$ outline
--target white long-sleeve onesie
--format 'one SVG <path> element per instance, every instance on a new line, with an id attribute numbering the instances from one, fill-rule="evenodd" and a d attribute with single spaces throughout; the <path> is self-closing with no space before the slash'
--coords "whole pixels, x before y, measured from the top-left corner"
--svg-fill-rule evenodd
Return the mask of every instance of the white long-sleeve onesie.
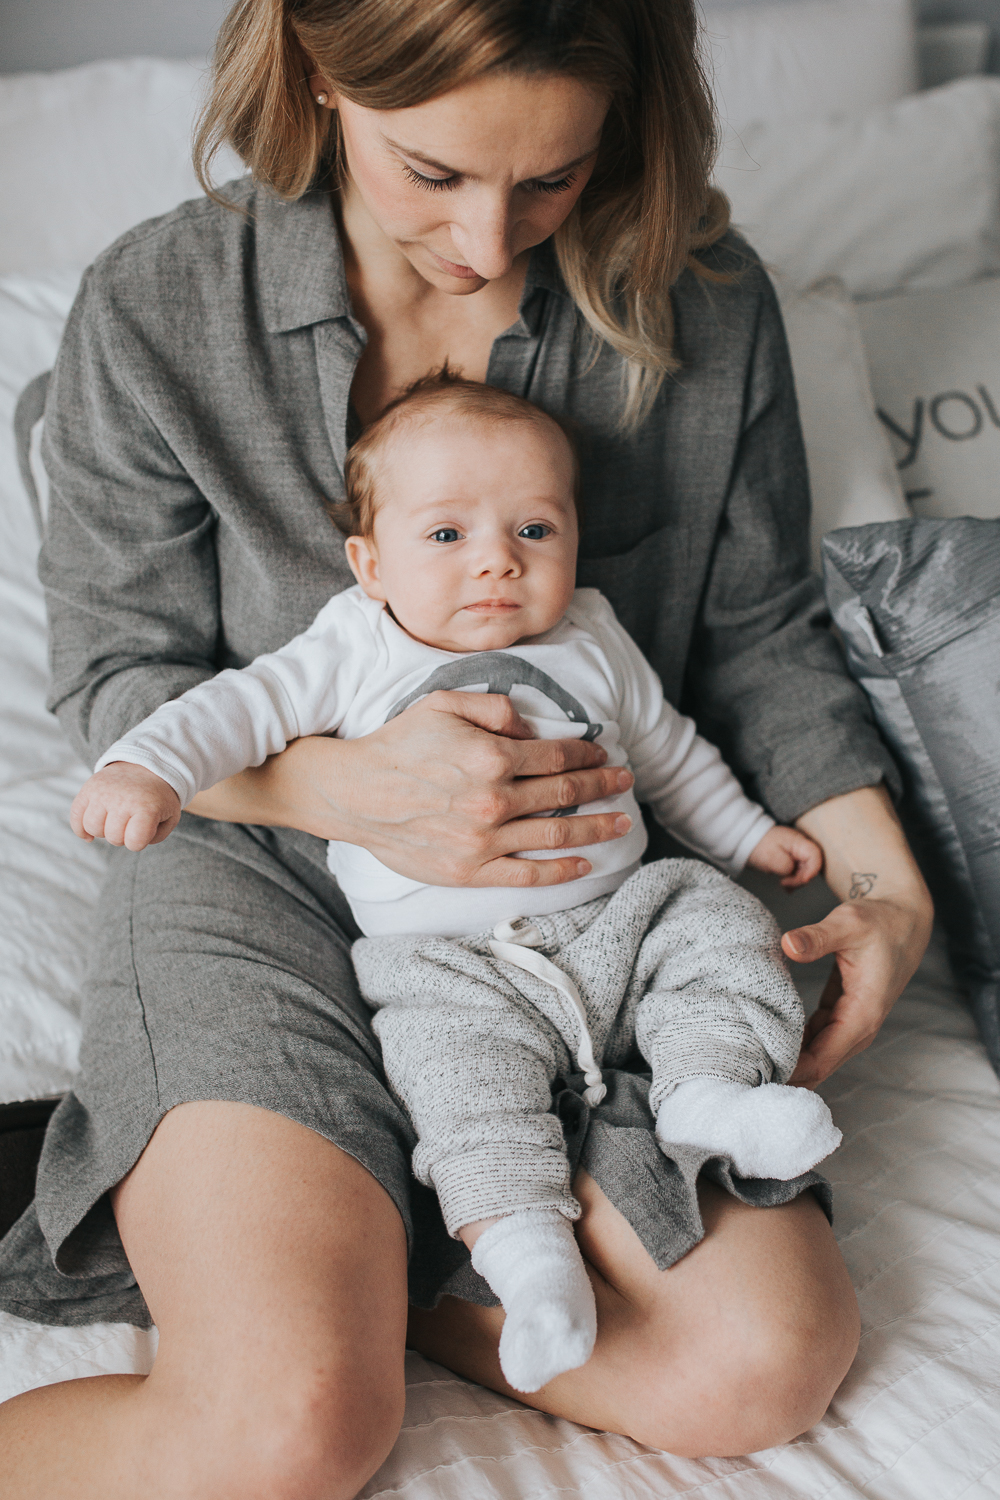
<path id="1" fill-rule="evenodd" d="M 330 599 L 308 630 L 277 651 L 259 657 L 242 670 L 226 670 L 163 706 L 106 751 L 96 769 L 119 760 L 142 765 L 169 782 L 185 806 L 197 793 L 279 751 L 297 737 L 327 733 L 350 739 L 369 734 L 416 700 L 439 688 L 504 692 L 540 738 L 586 737 L 605 747 L 610 765 L 628 765 L 635 774 L 634 790 L 587 805 L 586 812 L 621 811 L 632 815 L 633 827 L 625 837 L 577 850 L 593 864 L 590 875 L 570 883 L 531 890 L 531 913 L 544 916 L 613 892 L 637 869 L 648 840 L 636 799 L 648 802 L 659 822 L 686 845 L 735 875 L 774 821 L 746 797 L 716 749 L 698 736 L 694 724 L 666 703 L 659 679 L 596 589 L 577 589 L 563 618 L 547 634 L 500 652 L 457 654 L 433 648 L 409 636 L 382 606 L 356 586 Z M 425 934 L 454 937 L 494 927 L 522 911 L 525 893 L 502 887 L 449 889 L 446 901 L 438 888 L 398 875 L 358 845 L 330 843 L 327 860 L 366 935 Z M 556 857 L 542 849 L 525 857 Z"/>

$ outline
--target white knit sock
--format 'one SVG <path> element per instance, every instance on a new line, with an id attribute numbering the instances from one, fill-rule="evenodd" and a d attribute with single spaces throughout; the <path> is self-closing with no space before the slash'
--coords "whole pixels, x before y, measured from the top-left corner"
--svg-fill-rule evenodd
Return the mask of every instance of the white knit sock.
<path id="1" fill-rule="evenodd" d="M 660 1106 L 655 1131 L 662 1145 L 683 1144 L 706 1148 L 729 1158 L 737 1176 L 789 1180 L 805 1173 L 837 1148 L 842 1138 L 823 1099 L 807 1089 L 767 1083 L 755 1088 L 707 1076 L 681 1082 Z"/>
<path id="2" fill-rule="evenodd" d="M 472 1264 L 502 1302 L 506 1317 L 498 1348 L 502 1372 L 511 1386 L 525 1393 L 537 1391 L 561 1373 L 584 1365 L 592 1353 L 596 1336 L 596 1307 L 592 1288 L 569 1221 L 555 1209 L 522 1210 L 500 1220 L 481 1234 L 472 1251 Z"/>

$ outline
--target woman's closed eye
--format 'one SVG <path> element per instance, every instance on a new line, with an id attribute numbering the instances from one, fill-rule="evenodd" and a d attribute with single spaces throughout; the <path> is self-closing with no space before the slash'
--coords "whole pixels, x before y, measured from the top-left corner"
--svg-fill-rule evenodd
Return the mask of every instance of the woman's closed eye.
<path id="1" fill-rule="evenodd" d="M 448 176 L 436 177 L 419 172 L 405 161 L 402 165 L 405 176 L 415 185 L 432 191 L 456 188 L 462 180 L 458 174 Z M 527 192 L 560 193 L 568 190 L 575 183 L 575 171 L 555 180 L 534 179 L 519 185 Z"/>

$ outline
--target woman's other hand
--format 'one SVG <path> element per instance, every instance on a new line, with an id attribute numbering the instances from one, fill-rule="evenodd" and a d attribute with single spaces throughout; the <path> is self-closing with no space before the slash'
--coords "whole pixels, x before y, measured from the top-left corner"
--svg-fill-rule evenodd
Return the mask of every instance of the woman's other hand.
<path id="1" fill-rule="evenodd" d="M 361 845 L 398 873 L 439 886 L 541 886 L 565 882 L 589 873 L 590 862 L 569 854 L 534 861 L 513 857 L 526 850 L 569 850 L 621 837 L 632 827 L 628 816 L 612 812 L 561 817 L 533 817 L 548 810 L 584 805 L 628 790 L 634 779 L 626 769 L 606 766 L 604 749 L 579 739 L 537 740 L 505 696 L 450 691 L 433 693 L 369 735 L 351 741 L 318 737 L 297 740 L 282 754 L 198 796 L 188 810 L 203 816 L 273 826 L 295 827 L 322 837 Z"/>
<path id="2" fill-rule="evenodd" d="M 787 957 L 803 964 L 834 954 L 836 963 L 816 1011 L 807 1024 L 800 1058 L 790 1082 L 813 1087 L 874 1041 L 887 1014 L 920 963 L 931 934 L 933 905 L 884 787 L 863 788 L 820 805 L 799 818 L 799 825 L 824 849 L 826 881 L 842 902 L 823 921 L 787 932 L 781 943 Z"/>
<path id="3" fill-rule="evenodd" d="M 113 762 L 89 778 L 75 798 L 70 811 L 71 828 L 77 836 L 89 842 L 101 837 L 115 846 L 124 846 L 134 852 L 163 841 L 173 830 L 180 818 L 182 808 L 178 795 L 166 781 L 145 767 L 124 762 Z"/>

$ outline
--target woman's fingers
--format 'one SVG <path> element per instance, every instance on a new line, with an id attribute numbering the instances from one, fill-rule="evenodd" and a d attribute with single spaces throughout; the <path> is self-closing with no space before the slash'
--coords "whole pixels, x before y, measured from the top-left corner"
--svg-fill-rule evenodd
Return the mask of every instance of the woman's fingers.
<path id="1" fill-rule="evenodd" d="M 421 702 L 426 709 L 462 719 L 490 733 L 517 740 L 533 740 L 533 732 L 517 712 L 509 698 L 503 695 L 467 692 L 456 690 L 437 690 Z"/>
<path id="2" fill-rule="evenodd" d="M 498 886 L 527 889 L 554 885 L 575 880 L 590 873 L 592 867 L 589 861 L 573 857 L 536 860 L 507 857 L 502 857 L 487 862 L 481 866 L 475 878 L 468 883 L 472 886 Z"/>
<path id="3" fill-rule="evenodd" d="M 514 886 L 553 885 L 578 878 L 589 873 L 592 867 L 588 860 L 574 857 L 533 859 L 511 857 L 529 851 L 541 851 L 578 848 L 619 838 L 629 832 L 633 821 L 627 814 L 610 814 L 524 820 L 505 825 L 497 831 L 491 843 L 502 851 L 497 857 L 484 860 L 463 883 L 475 886 Z"/>
<path id="4" fill-rule="evenodd" d="M 627 814 L 610 812 L 603 814 L 579 814 L 563 817 L 520 819 L 503 825 L 496 833 L 492 842 L 500 855 L 522 854 L 529 852 L 579 848 L 620 838 L 629 832 L 632 826 L 632 819 Z"/>
<path id="5" fill-rule="evenodd" d="M 799 962 L 811 962 L 833 953 L 837 963 L 816 1013 L 807 1027 L 802 1052 L 791 1082 L 811 1086 L 823 1080 L 845 1062 L 869 1046 L 876 1037 L 885 1018 L 913 972 L 925 945 L 913 943 L 915 914 L 905 905 L 886 900 L 857 900 L 840 905 L 821 922 L 786 933 L 781 943 L 786 955 Z"/>
<path id="6" fill-rule="evenodd" d="M 565 808 L 584 806 L 597 801 L 624 793 L 633 785 L 634 777 L 630 771 L 618 766 L 563 771 L 558 775 L 518 772 L 519 779 L 511 785 L 509 794 L 510 818 L 524 818 L 536 813 Z M 550 745 L 562 744 L 567 742 L 536 742 L 539 746 L 543 743 Z"/>

